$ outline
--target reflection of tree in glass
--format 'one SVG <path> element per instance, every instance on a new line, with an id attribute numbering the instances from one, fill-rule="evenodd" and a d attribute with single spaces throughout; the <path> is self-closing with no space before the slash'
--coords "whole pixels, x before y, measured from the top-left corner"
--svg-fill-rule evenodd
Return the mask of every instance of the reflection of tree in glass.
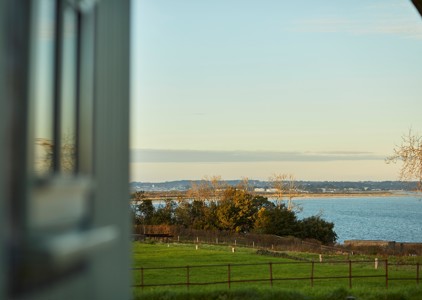
<path id="1" fill-rule="evenodd" d="M 62 137 L 62 141 L 60 149 L 60 157 L 61 171 L 66 173 L 70 173 L 74 171 L 75 169 L 76 163 L 75 138 L 73 135 L 67 134 Z"/>
<path id="2" fill-rule="evenodd" d="M 35 141 L 36 148 L 35 155 L 35 172 L 40 175 L 44 175 L 52 172 L 53 168 L 53 164 L 54 146 L 53 142 L 49 139 L 43 138 L 37 138 Z M 75 139 L 70 135 L 65 135 L 62 139 L 60 150 L 60 168 L 62 172 L 67 173 L 74 171 L 75 165 Z"/>
<path id="3" fill-rule="evenodd" d="M 35 162 L 34 169 L 35 167 L 35 172 L 40 175 L 44 175 L 51 172 L 53 168 L 53 145 L 51 141 L 51 140 L 43 138 L 36 138 L 35 143 L 36 146 L 35 151 Z"/>

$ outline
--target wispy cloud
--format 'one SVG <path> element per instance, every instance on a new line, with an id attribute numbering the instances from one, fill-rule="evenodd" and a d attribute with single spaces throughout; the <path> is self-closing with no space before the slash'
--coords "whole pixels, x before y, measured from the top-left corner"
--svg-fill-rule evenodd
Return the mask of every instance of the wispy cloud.
<path id="1" fill-rule="evenodd" d="M 410 1 L 406 3 L 394 1 L 390 2 L 384 2 L 374 3 L 362 8 L 362 10 L 349 15 L 330 15 L 320 16 L 313 18 L 298 20 L 293 25 L 294 31 L 307 32 L 334 33 L 345 33 L 353 35 L 374 35 L 378 34 L 390 35 L 394 35 L 406 38 L 422 39 L 422 23 L 417 13 L 413 17 L 408 9 L 412 9 Z"/>
<path id="2" fill-rule="evenodd" d="M 292 152 L 260 151 L 218 151 L 184 150 L 158 149 L 132 149 L 132 162 L 151 162 L 158 163 L 177 162 L 181 163 L 196 162 L 275 162 L 279 161 L 302 162 L 342 161 L 378 160 L 383 160 L 384 157 L 370 152 L 348 151 L 307 152 Z"/>
<path id="3" fill-rule="evenodd" d="M 306 32 L 338 33 L 343 32 L 348 34 L 359 35 L 384 34 L 395 35 L 408 38 L 422 39 L 422 24 L 414 24 L 416 23 L 408 20 L 401 20 L 381 19 L 364 22 L 360 22 L 355 20 L 351 20 L 335 18 L 318 18 L 320 19 L 303 20 L 299 22 L 296 30 Z"/>

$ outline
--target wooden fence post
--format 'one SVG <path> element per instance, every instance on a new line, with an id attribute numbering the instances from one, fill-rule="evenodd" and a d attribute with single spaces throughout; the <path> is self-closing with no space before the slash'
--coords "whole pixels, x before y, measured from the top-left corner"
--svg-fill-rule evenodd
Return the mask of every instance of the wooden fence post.
<path id="1" fill-rule="evenodd" d="M 386 289 L 388 289 L 388 259 L 386 259 L 385 262 L 385 273 L 386 285 Z"/>
<path id="2" fill-rule="evenodd" d="M 348 276 L 346 277 L 342 276 L 338 278 L 348 278 L 349 284 L 349 288 L 352 289 L 353 278 L 353 263 L 356 261 L 348 260 Z M 309 276 L 311 286 L 313 289 L 314 285 L 315 278 L 319 279 L 332 278 L 330 277 L 315 277 L 315 261 L 317 260 L 313 260 L 309 262 L 311 263 L 310 278 Z M 139 268 L 132 268 L 135 270 L 140 270 L 140 284 L 134 284 L 133 287 L 141 287 L 142 291 L 145 289 L 145 270 L 144 266 Z M 385 278 L 385 288 L 388 289 L 389 287 L 389 264 L 388 259 L 385 259 L 385 274 L 380 276 Z M 269 280 L 272 288 L 274 283 L 273 265 L 274 263 L 268 261 L 269 271 Z M 190 265 L 177 267 L 180 268 L 186 268 L 186 286 L 189 291 L 190 287 Z M 231 289 L 231 264 L 227 264 L 227 280 L 228 288 Z M 412 266 L 416 266 L 416 283 L 419 287 L 420 279 L 420 263 L 418 262 Z M 245 282 L 254 281 L 254 280 L 236 280 L 233 282 Z M 152 286 L 161 286 L 165 284 L 149 284 Z M 412 279 L 408 277 L 406 278 L 392 278 L 395 279 Z M 299 278 L 282 278 L 287 279 L 297 280 Z M 371 276 L 357 276 L 360 277 L 373 277 Z M 156 269 L 154 268 L 145 268 L 148 269 Z M 259 265 L 263 265 L 267 263 L 263 263 Z M 160 269 L 167 269 L 165 268 L 157 268 Z M 213 282 L 208 283 L 213 285 Z M 378 260 L 379 264 L 382 262 Z M 305 277 L 300 279 L 306 279 Z M 262 280 L 261 278 L 256 280 Z M 176 284 L 179 285 L 180 283 Z"/>
<path id="3" fill-rule="evenodd" d="M 187 277 L 186 286 L 187 284 L 187 288 L 189 291 L 190 281 L 189 270 L 189 266 L 186 266 L 186 268 L 187 274 L 186 272 Z"/>
<path id="4" fill-rule="evenodd" d="M 352 262 L 353 261 L 349 260 L 349 287 L 351 290 L 352 286 Z"/>
<path id="5" fill-rule="evenodd" d="M 314 262 L 312 259 L 311 266 L 311 278 L 310 276 L 311 282 L 311 287 L 315 286 L 314 285 Z"/>
<path id="6" fill-rule="evenodd" d="M 272 288 L 273 285 L 273 277 L 272 266 L 272 262 L 270 262 L 269 264 L 270 278 L 270 282 Z"/>
<path id="7" fill-rule="evenodd" d="M 228 265 L 228 287 L 230 290 L 231 286 L 231 267 L 229 263 Z"/>
<path id="8" fill-rule="evenodd" d="M 142 291 L 144 288 L 144 269 L 145 268 L 141 267 L 141 283 Z"/>

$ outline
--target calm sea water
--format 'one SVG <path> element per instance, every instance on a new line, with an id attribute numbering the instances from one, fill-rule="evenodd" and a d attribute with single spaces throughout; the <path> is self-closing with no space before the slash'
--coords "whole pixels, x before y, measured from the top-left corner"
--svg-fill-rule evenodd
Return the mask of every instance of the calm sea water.
<path id="1" fill-rule="evenodd" d="M 343 244 L 344 240 L 355 239 L 380 240 L 388 240 L 400 242 L 422 242 L 422 201 L 421 197 L 353 197 L 349 198 L 329 198 L 297 199 L 293 201 L 302 207 L 303 211 L 298 214 L 299 218 L 303 218 L 320 213 L 324 219 L 335 224 L 335 230 L 338 236 L 338 242 Z"/>

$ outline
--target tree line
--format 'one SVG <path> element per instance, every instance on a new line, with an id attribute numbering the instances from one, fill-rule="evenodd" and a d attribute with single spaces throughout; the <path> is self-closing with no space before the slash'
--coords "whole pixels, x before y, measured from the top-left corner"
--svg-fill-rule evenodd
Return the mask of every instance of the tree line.
<path id="1" fill-rule="evenodd" d="M 313 216 L 300 220 L 297 216 L 298 207 L 292 204 L 293 192 L 286 195 L 288 206 L 280 199 L 271 202 L 268 198 L 258 195 L 254 195 L 248 185 L 247 179 L 238 187 L 222 187 L 220 178 L 216 177 L 204 182 L 202 186 L 193 186 L 189 194 L 192 200 L 165 200 L 164 204 L 154 205 L 152 201 L 145 198 L 143 192 L 135 192 L 131 197 L 138 202 L 133 207 L 135 225 L 179 225 L 189 228 L 204 230 L 218 230 L 242 233 L 254 232 L 255 233 L 272 234 L 280 236 L 292 236 L 303 239 L 316 239 L 325 244 L 331 244 L 335 243 L 337 236 L 334 230 L 334 224 L 326 221 L 319 216 Z M 291 188 L 293 188 L 291 177 L 283 177 Z M 295 193 L 298 188 L 294 188 Z"/>
<path id="2" fill-rule="evenodd" d="M 327 244 L 333 244 L 337 238 L 334 228 L 334 224 L 326 221 L 318 215 L 299 220 L 296 214 L 299 208 L 291 201 L 300 194 L 300 190 L 293 176 L 282 174 L 271 176 L 270 181 L 277 192 L 276 202 L 269 201 L 266 197 L 255 195 L 246 177 L 237 188 L 224 186 L 220 176 L 209 177 L 199 183 L 192 182 L 192 187 L 187 194 L 191 201 L 178 200 L 180 201 L 166 200 L 164 205 L 154 206 L 151 200 L 146 199 L 143 192 L 136 192 L 132 194 L 132 200 L 136 200 L 138 204 L 133 207 L 133 215 L 135 224 L 142 225 L 178 225 L 201 230 L 214 229 L 245 233 L 250 232 L 273 234 L 281 236 L 293 236 L 304 239 L 315 239 Z M 422 136 L 409 130 L 409 133 L 402 136 L 402 144 L 394 148 L 394 154 L 386 159 L 387 164 L 402 161 L 400 180 L 409 180 L 416 179 L 418 183 L 418 190 L 422 191 Z M 285 197 L 288 201 L 287 207 L 282 201 Z"/>

